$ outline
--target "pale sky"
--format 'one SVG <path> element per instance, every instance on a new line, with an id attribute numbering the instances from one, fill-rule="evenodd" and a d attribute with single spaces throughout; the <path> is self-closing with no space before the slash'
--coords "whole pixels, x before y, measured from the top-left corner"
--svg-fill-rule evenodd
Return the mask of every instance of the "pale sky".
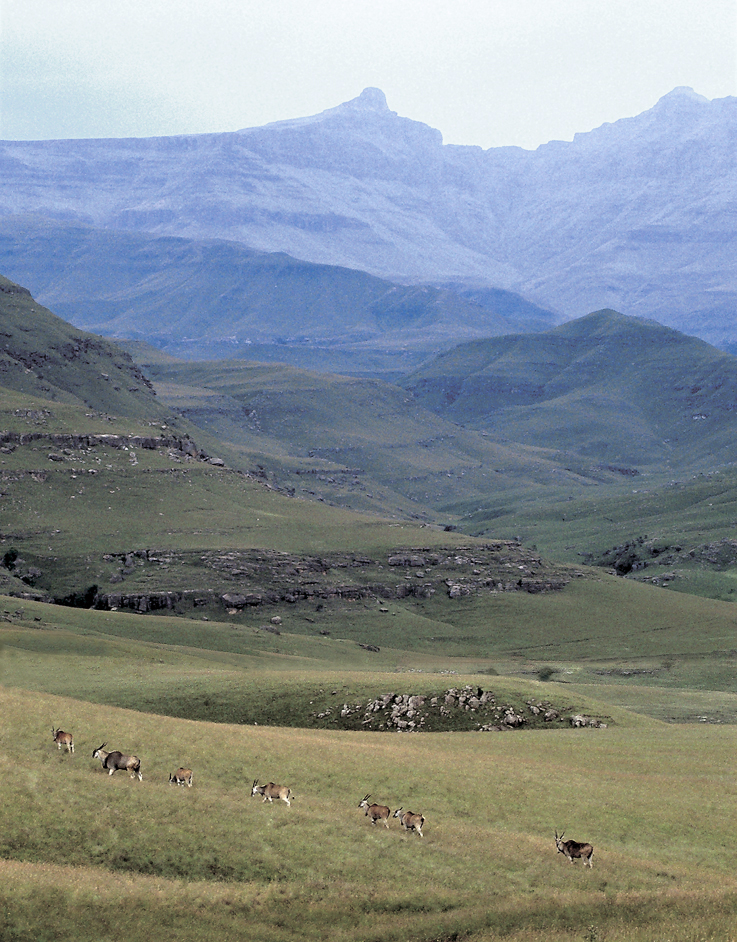
<path id="1" fill-rule="evenodd" d="M 445 143 L 533 148 L 552 139 L 570 140 L 574 134 L 644 111 L 676 86 L 688 86 L 709 99 L 737 95 L 737 0 L 244 0 L 0 0 L 0 140 L 26 140 L 81 137 L 135 137 L 238 130 L 279 120 L 315 114 L 358 96 L 367 85 L 382 89 L 392 110 L 441 130 Z"/>

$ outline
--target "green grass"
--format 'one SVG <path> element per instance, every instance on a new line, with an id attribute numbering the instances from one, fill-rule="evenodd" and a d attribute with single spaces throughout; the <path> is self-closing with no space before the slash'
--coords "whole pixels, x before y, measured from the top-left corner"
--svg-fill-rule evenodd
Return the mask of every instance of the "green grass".
<path id="1" fill-rule="evenodd" d="M 55 939 L 113 938 L 123 925 L 141 934 L 172 926 L 186 939 L 252 937 L 268 939 L 423 939 L 460 933 L 475 941 L 500 937 L 581 939 L 592 924 L 612 939 L 656 939 L 678 912 L 677 940 L 711 927 L 728 934 L 735 926 L 735 852 L 730 841 L 734 733 L 732 728 L 665 727 L 654 722 L 638 728 L 505 735 L 370 736 L 354 733 L 223 726 L 153 716 L 0 688 L 4 721 L 0 735 L 0 848 L 5 926 L 21 938 L 56 932 Z M 377 799 L 423 811 L 426 837 L 373 828 L 355 806 L 368 790 Z M 103 738 L 142 757 L 144 782 L 104 774 L 90 752 Z M 555 851 L 551 835 L 555 828 L 595 843 L 594 871 L 569 866 Z M 255 777 L 288 783 L 297 795 L 291 808 L 248 798 Z M 60 754 L 50 741 L 52 722 L 75 732 L 76 755 Z M 192 790 L 169 787 L 167 773 L 181 763 L 196 770 Z M 579 762 L 584 741 L 587 762 Z"/>

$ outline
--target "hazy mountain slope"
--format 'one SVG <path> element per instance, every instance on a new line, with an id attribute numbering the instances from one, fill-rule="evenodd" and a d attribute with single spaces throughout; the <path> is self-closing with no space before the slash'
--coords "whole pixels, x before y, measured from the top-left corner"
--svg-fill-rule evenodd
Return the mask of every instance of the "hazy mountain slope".
<path id="1" fill-rule="evenodd" d="M 30 220 L 9 220 L 0 220 L 0 268 L 31 287 L 34 293 L 77 326 L 112 336 L 144 339 L 181 356 L 197 358 L 244 355 L 260 360 L 263 346 L 278 345 L 266 358 L 310 357 L 312 352 L 324 362 L 328 349 L 338 365 L 341 353 L 368 364 L 373 350 L 400 362 L 400 346 L 406 353 L 438 352 L 461 339 L 538 330 L 554 325 L 555 316 L 508 292 L 496 291 L 468 299 L 444 288 L 395 285 L 360 271 L 302 262 L 282 254 L 256 252 L 238 243 L 219 241 L 204 242 Z"/>
<path id="2" fill-rule="evenodd" d="M 441 356 L 401 382 L 426 407 L 454 421 L 485 430 L 498 440 L 531 444 L 556 450 L 564 462 L 577 455 L 579 459 L 659 469 L 714 466 L 737 460 L 734 431 L 737 396 L 737 359 L 700 341 L 654 323 L 603 310 L 536 336 L 499 338 L 465 344 Z"/>
<path id="3" fill-rule="evenodd" d="M 468 283 L 512 289 L 568 317 L 606 306 L 658 319 L 722 345 L 736 340 L 734 318 L 737 278 L 733 208 L 737 200 L 737 98 L 707 101 L 688 89 L 676 89 L 647 112 L 529 152 L 520 149 L 443 146 L 440 132 L 389 111 L 382 92 L 369 88 L 358 98 L 315 116 L 232 133 L 140 140 L 5 142 L 0 148 L 4 179 L 0 214 L 31 213 L 103 227 L 135 229 L 198 238 L 225 238 L 317 262 L 342 265 L 401 280 Z"/>

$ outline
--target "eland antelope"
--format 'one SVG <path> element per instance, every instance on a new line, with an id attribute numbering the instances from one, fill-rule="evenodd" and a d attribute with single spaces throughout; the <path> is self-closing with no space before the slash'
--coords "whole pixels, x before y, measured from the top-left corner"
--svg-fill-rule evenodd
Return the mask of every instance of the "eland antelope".
<path id="1" fill-rule="evenodd" d="M 193 783 L 193 773 L 191 769 L 186 769 L 181 767 L 169 775 L 169 783 L 184 786 L 192 787 Z"/>
<path id="2" fill-rule="evenodd" d="M 57 729 L 52 726 L 52 732 L 53 740 L 58 746 L 58 750 L 62 750 L 62 746 L 66 746 L 68 752 L 74 753 L 74 743 L 72 734 L 64 731 L 61 728 Z"/>
<path id="3" fill-rule="evenodd" d="M 401 807 L 393 813 L 393 818 L 399 818 L 401 826 L 408 831 L 415 830 L 423 838 L 422 829 L 426 820 L 423 815 L 407 811 L 405 813 Z"/>
<path id="4" fill-rule="evenodd" d="M 142 774 L 140 769 L 141 763 L 139 757 L 125 755 L 118 751 L 109 752 L 104 749 L 106 743 L 104 743 L 92 752 L 92 758 L 98 758 L 101 760 L 102 768 L 107 770 L 111 777 L 116 770 L 126 770 L 130 771 L 132 780 L 137 776 L 140 782 L 142 779 Z"/>
<path id="5" fill-rule="evenodd" d="M 559 836 L 556 829 L 555 834 L 555 841 L 558 852 L 564 854 L 573 865 L 575 859 L 582 858 L 585 867 L 587 865 L 592 869 L 593 846 L 589 843 L 582 843 L 572 840 L 563 841 L 564 832 Z"/>
<path id="6" fill-rule="evenodd" d="M 367 794 L 364 799 L 363 798 L 357 807 L 365 810 L 365 816 L 369 816 L 374 826 L 380 820 L 388 830 L 391 811 L 389 807 L 373 803 L 369 805 L 368 800 L 371 794 Z"/>
<path id="7" fill-rule="evenodd" d="M 258 785 L 258 779 L 253 781 L 251 797 L 257 794 L 263 795 L 263 801 L 273 802 L 273 799 L 280 799 L 285 802 L 288 806 L 291 806 L 292 791 L 288 787 L 276 785 L 272 782 L 264 785 Z"/>

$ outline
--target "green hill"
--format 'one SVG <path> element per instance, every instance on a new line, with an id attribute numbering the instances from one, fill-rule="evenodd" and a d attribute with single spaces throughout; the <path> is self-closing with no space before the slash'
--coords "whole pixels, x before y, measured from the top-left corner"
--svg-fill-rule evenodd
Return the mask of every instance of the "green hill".
<path id="1" fill-rule="evenodd" d="M 556 480 L 558 467 L 539 449 L 496 443 L 429 411 L 399 387 L 379 380 L 310 372 L 281 364 L 267 365 L 241 361 L 189 362 L 165 362 L 139 349 L 132 351 L 156 387 L 160 400 L 177 413 L 227 443 L 238 453 L 241 467 L 266 477 L 273 486 L 296 495 L 362 511 L 396 514 L 425 521 L 439 520 L 439 507 L 492 490 L 496 493 Z"/>
<path id="2" fill-rule="evenodd" d="M 441 522 L 474 535 L 520 539 L 551 557 L 573 563 L 584 561 L 615 567 L 632 578 L 724 599 L 732 598 L 735 525 L 732 418 L 733 358 L 671 330 L 605 312 L 539 337 L 512 337 L 464 345 L 408 380 L 409 390 L 372 380 L 351 379 L 238 361 L 194 364 L 172 361 L 153 350 L 131 349 L 169 407 L 232 446 L 235 461 L 285 492 L 335 505 Z M 530 368 L 540 380 L 529 404 L 516 406 Z M 486 395 L 491 381 L 498 395 Z"/>
<path id="3" fill-rule="evenodd" d="M 737 391 L 737 358 L 658 324 L 604 310 L 537 335 L 496 338 L 464 344 L 442 355 L 400 382 L 422 405 L 449 419 L 485 431 L 499 441 L 511 441 L 551 449 L 562 463 L 581 462 L 668 473 L 676 469 L 710 469 L 737 459 L 733 412 Z"/>
<path id="4" fill-rule="evenodd" d="M 152 386 L 127 353 L 111 342 L 73 327 L 37 303 L 28 290 L 0 276 L 0 329 L 2 341 L 0 368 L 0 380 L 4 389 L 27 394 L 45 400 L 77 405 L 98 411 L 139 418 L 145 415 L 152 419 L 163 416 L 165 411 L 156 401 Z"/>

